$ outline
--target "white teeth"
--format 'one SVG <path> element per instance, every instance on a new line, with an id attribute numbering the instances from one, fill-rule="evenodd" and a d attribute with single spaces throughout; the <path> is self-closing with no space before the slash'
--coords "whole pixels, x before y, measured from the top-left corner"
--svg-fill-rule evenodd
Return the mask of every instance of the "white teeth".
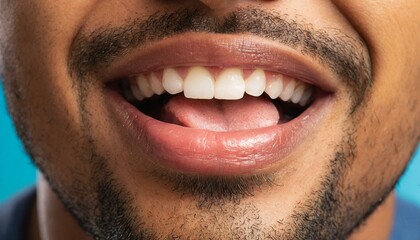
<path id="1" fill-rule="evenodd" d="M 303 106 L 307 105 L 313 94 L 313 88 L 308 84 L 278 73 L 275 74 L 271 73 L 266 74 L 264 70 L 257 68 L 244 81 L 242 69 L 235 67 L 222 69 L 219 75 L 215 78 L 212 72 L 207 67 L 195 66 L 186 70 L 186 76 L 184 81 L 176 68 L 167 68 L 163 69 L 162 80 L 156 72 L 149 73 L 148 78 L 143 75 L 130 78 L 129 83 L 125 89 L 130 89 L 131 94 L 126 94 L 127 98 L 140 100 L 151 97 L 155 94 L 160 95 L 166 91 L 173 95 L 184 91 L 184 97 L 192 99 L 214 99 L 235 100 L 243 98 L 245 92 L 249 95 L 257 97 L 262 95 L 265 91 L 270 98 L 275 99 L 279 98 L 283 101 L 290 101 L 295 104 L 299 104 Z"/>
<path id="2" fill-rule="evenodd" d="M 176 70 L 172 68 L 166 68 L 163 72 L 163 78 L 162 83 L 164 88 L 167 92 L 171 94 L 175 94 L 179 93 L 183 91 L 183 80 Z"/>
<path id="3" fill-rule="evenodd" d="M 138 100 L 143 100 L 144 98 L 144 97 L 140 91 L 139 87 L 138 86 L 136 79 L 131 78 L 129 81 L 130 85 L 131 91 L 135 99 L 136 98 Z"/>
<path id="4" fill-rule="evenodd" d="M 151 88 L 155 94 L 160 95 L 164 92 L 165 92 L 165 88 L 164 90 L 162 83 L 158 77 L 153 73 L 152 72 L 149 76 L 149 83 L 151 87 Z"/>
<path id="5" fill-rule="evenodd" d="M 148 98 L 152 96 L 153 96 L 154 93 L 149 83 L 146 78 L 142 75 L 139 75 L 136 79 L 137 83 L 139 87 L 140 91 L 144 97 Z"/>
<path id="6" fill-rule="evenodd" d="M 291 101 L 296 104 L 300 101 L 304 92 L 305 88 L 305 84 L 298 84 L 298 86 L 296 87 L 294 92 L 291 98 Z"/>
<path id="7" fill-rule="evenodd" d="M 215 86 L 214 79 L 210 72 L 206 68 L 202 67 L 191 67 L 184 81 L 184 95 L 186 98 L 199 99 L 212 99 L 214 96 Z"/>
<path id="8" fill-rule="evenodd" d="M 306 88 L 303 94 L 301 99 L 300 99 L 299 103 L 301 106 L 305 106 L 308 102 L 310 98 L 312 95 L 313 90 L 312 87 L 307 87 L 309 88 Z"/>
<path id="9" fill-rule="evenodd" d="M 273 80 L 270 81 L 267 85 L 265 91 L 268 94 L 270 98 L 274 99 L 280 97 L 278 96 L 282 93 L 283 87 L 283 76 L 281 75 L 276 75 Z"/>
<path id="10" fill-rule="evenodd" d="M 246 79 L 245 84 L 246 93 L 249 95 L 254 96 L 258 96 L 262 95 L 265 90 L 266 86 L 266 79 L 264 71 L 261 69 L 257 69 Z"/>
<path id="11" fill-rule="evenodd" d="M 229 68 L 224 70 L 223 70 L 216 80 L 215 91 L 215 98 L 218 99 L 236 100 L 242 98 L 245 92 L 245 83 L 243 78 L 241 69 L 237 68 Z"/>
<path id="12" fill-rule="evenodd" d="M 294 92 L 296 84 L 295 80 L 290 78 L 290 80 L 284 88 L 284 89 L 280 95 L 280 98 L 284 101 L 286 102 L 287 101 L 291 98 Z"/>

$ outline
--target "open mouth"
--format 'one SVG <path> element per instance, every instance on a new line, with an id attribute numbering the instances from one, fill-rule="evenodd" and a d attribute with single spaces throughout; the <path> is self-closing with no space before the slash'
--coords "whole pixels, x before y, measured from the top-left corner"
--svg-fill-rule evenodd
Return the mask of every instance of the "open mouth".
<path id="1" fill-rule="evenodd" d="M 311 85 L 277 72 L 272 72 L 261 69 L 242 69 L 238 67 L 224 68 L 193 66 L 191 67 L 170 67 L 148 73 L 140 74 L 118 82 L 119 87 L 125 99 L 146 115 L 160 121 L 181 126 L 220 132 L 236 131 L 262 128 L 287 123 L 302 114 L 310 105 L 312 101 L 315 87 Z"/>
<path id="2" fill-rule="evenodd" d="M 188 41 L 183 37 L 174 37 L 143 49 L 113 66 L 110 71 L 113 79 L 106 81 L 112 101 L 116 114 L 127 130 L 127 134 L 132 135 L 144 161 L 148 161 L 173 171 L 204 175 L 233 175 L 254 174 L 269 169 L 296 150 L 316 128 L 328 108 L 334 83 L 330 74 L 323 68 L 299 54 L 256 41 L 252 38 L 240 41 L 224 36 L 209 38 L 193 34 Z M 252 52 L 252 48 L 256 49 L 263 59 Z M 224 41 L 230 44 L 219 44 Z"/>

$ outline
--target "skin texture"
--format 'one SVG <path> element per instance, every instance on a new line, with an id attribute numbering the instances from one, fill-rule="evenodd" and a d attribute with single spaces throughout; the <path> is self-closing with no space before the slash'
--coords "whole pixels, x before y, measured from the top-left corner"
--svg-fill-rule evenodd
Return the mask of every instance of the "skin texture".
<path id="1" fill-rule="evenodd" d="M 142 239 L 165 238 L 262 239 L 342 239 L 350 236 L 354 239 L 364 239 L 368 236 L 378 239 L 386 239 L 391 229 L 394 185 L 406 166 L 420 137 L 420 110 L 418 90 L 420 86 L 420 57 L 414 49 L 420 45 L 420 37 L 416 32 L 420 24 L 420 2 L 407 0 L 396 1 L 237 1 L 215 4 L 211 1 L 173 1 L 95 0 L 71 1 L 51 0 L 23 1 L 1 0 L 0 13 L 1 72 L 10 112 L 27 150 L 41 171 L 37 203 L 32 220 L 40 227 L 31 230 L 32 238 L 53 239 Z M 307 140 L 280 164 L 274 165 L 264 170 L 275 177 L 258 185 L 255 180 L 242 182 L 248 193 L 236 192 L 224 182 L 217 185 L 215 178 L 200 183 L 191 177 L 188 185 L 175 186 L 155 173 L 157 169 L 145 163 L 142 151 L 133 146 L 132 141 L 112 115 L 98 74 L 90 74 L 84 80 L 72 73 L 69 57 L 75 37 L 81 34 L 86 36 L 100 28 L 120 27 L 135 19 L 144 19 L 157 12 L 169 13 L 179 9 L 198 9 L 215 18 L 222 18 L 239 7 L 277 13 L 312 29 L 321 29 L 332 36 L 338 32 L 354 40 L 351 44 L 365 62 L 369 82 L 363 91 L 344 81 L 337 80 L 337 87 L 333 94 L 329 111 Z M 357 228 L 366 219 L 366 224 Z"/>

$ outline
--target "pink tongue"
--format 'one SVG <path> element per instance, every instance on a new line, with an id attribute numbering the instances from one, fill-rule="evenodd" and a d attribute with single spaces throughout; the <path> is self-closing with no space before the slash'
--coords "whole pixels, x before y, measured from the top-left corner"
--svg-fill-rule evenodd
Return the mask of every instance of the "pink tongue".
<path id="1" fill-rule="evenodd" d="M 221 132 L 226 131 L 253 129 L 276 125 L 279 121 L 280 116 L 278 111 L 274 105 L 270 100 L 260 97 L 253 97 L 246 95 L 242 100 L 202 100 L 188 99 L 181 95 L 177 95 L 170 100 L 164 107 L 160 120 L 188 127 Z"/>

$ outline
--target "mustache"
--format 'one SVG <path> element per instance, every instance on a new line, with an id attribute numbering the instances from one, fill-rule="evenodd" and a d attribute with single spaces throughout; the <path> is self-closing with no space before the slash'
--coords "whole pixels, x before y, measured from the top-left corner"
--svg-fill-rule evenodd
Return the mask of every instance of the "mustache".
<path id="1" fill-rule="evenodd" d="M 343 81 L 350 91 L 352 105 L 350 110 L 351 114 L 363 102 L 373 83 L 372 78 L 371 63 L 368 52 L 363 40 L 349 36 L 337 29 L 316 29 L 309 23 L 303 23 L 291 18 L 286 14 L 273 10 L 265 10 L 250 8 L 239 8 L 222 17 L 215 17 L 200 9 L 181 9 L 170 12 L 158 12 L 146 18 L 138 18 L 127 22 L 121 26 L 115 27 L 103 26 L 87 34 L 81 31 L 74 38 L 70 48 L 68 63 L 69 74 L 79 79 L 83 79 L 110 64 L 117 58 L 122 56 L 131 49 L 138 48 L 145 44 L 187 32 L 196 32 L 226 34 L 242 34 L 246 33 L 269 39 L 292 48 L 304 55 L 309 56 L 331 70 Z"/>

